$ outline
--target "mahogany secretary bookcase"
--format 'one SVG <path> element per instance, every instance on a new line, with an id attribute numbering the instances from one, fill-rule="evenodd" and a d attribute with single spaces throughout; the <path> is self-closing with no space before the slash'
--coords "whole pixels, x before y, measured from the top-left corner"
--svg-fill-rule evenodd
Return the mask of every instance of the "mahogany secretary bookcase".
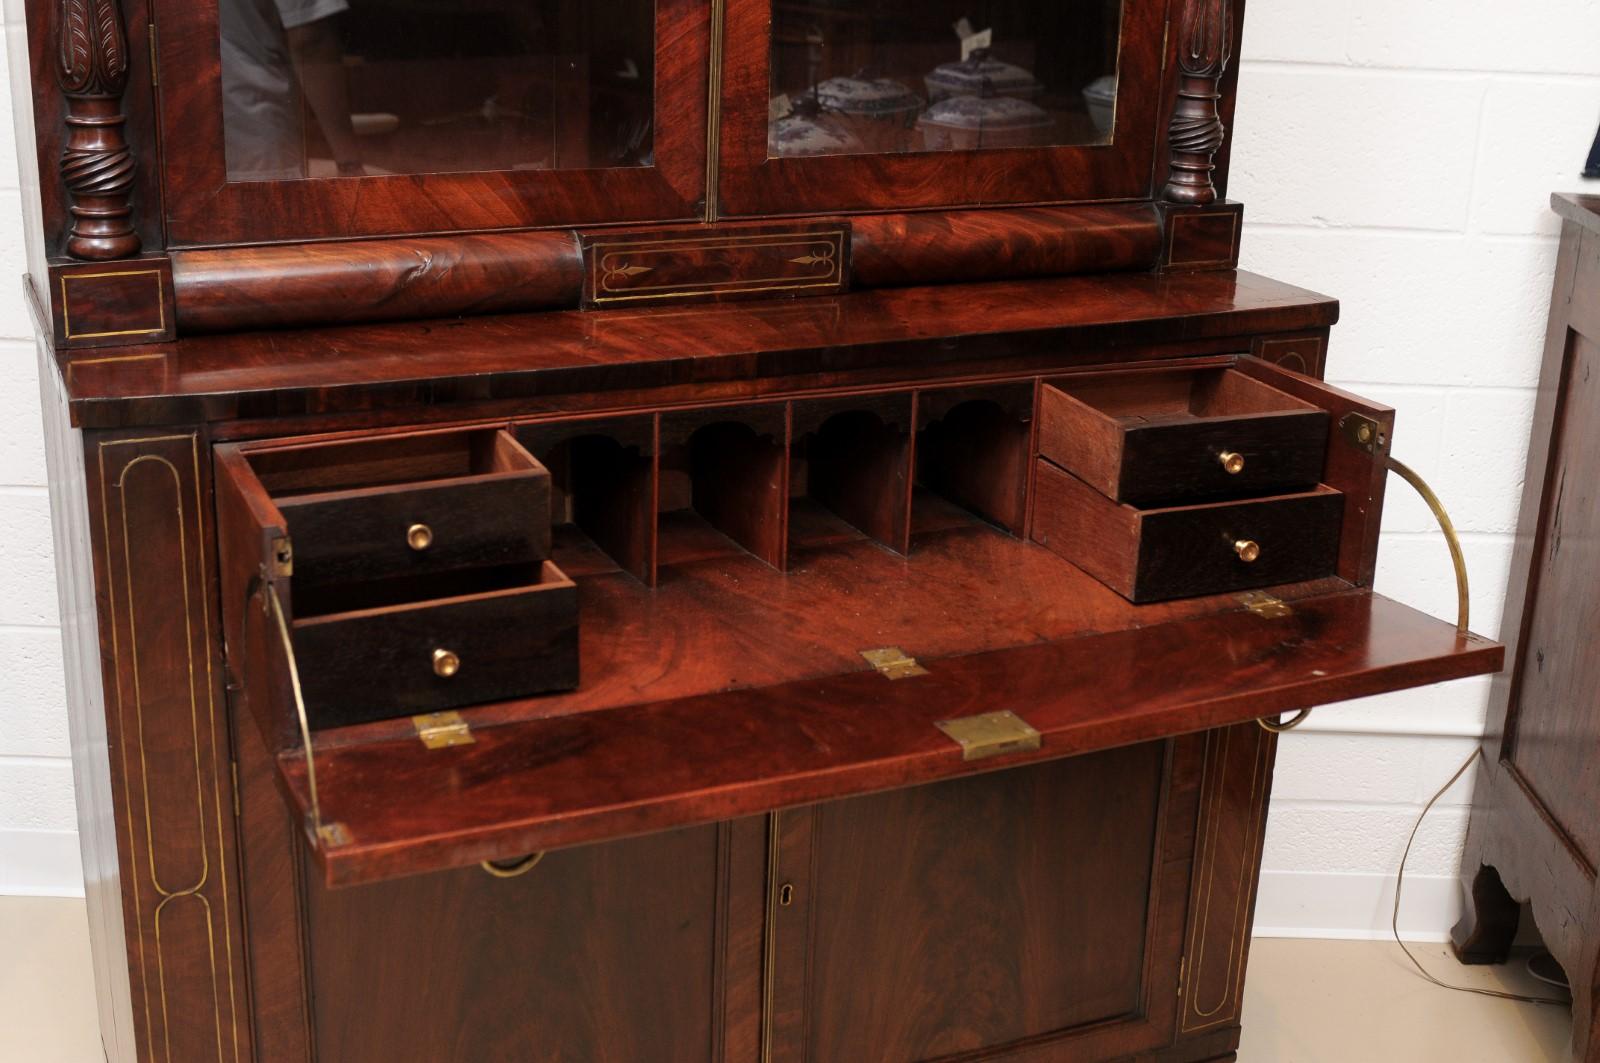
<path id="1" fill-rule="evenodd" d="M 1241 0 L 1001 0 L 976 6 L 897 0 L 472 0 L 24 0 L 15 101 L 39 152 L 23 161 L 81 824 L 103 1042 L 114 1063 L 576 1060 L 636 1063 L 1224 1060 L 1233 1057 L 1279 717 L 1319 704 L 1499 669 L 1500 646 L 1371 591 L 1394 412 L 1320 383 L 1335 301 L 1236 269 L 1243 208 L 1224 198 Z"/>

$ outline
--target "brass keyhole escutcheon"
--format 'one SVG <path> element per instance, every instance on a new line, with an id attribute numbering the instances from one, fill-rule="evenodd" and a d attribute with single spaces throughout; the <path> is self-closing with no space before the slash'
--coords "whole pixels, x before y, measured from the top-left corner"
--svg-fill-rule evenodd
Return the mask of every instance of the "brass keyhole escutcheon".
<path id="1" fill-rule="evenodd" d="M 454 676 L 460 671 L 461 661 L 457 654 L 444 648 L 439 648 L 434 650 L 432 657 L 432 665 L 434 673 L 441 678 L 449 678 Z"/>
<path id="2" fill-rule="evenodd" d="M 1259 557 L 1261 552 L 1259 544 L 1252 540 L 1240 539 L 1233 544 L 1234 551 L 1241 560 L 1247 563 L 1255 562 Z"/>
<path id="3" fill-rule="evenodd" d="M 1242 454 L 1231 451 L 1225 451 L 1219 454 L 1219 461 L 1225 471 L 1231 475 L 1236 475 L 1242 472 L 1245 466 L 1245 459 Z"/>
<path id="4" fill-rule="evenodd" d="M 779 902 L 780 906 L 785 907 L 791 906 L 793 902 L 795 893 L 794 886 L 790 883 L 783 883 L 779 890 Z"/>
<path id="5" fill-rule="evenodd" d="M 418 522 L 411 525 L 407 531 L 407 541 L 410 548 L 416 551 L 425 551 L 433 544 L 434 534 L 432 530 L 427 524 Z"/>

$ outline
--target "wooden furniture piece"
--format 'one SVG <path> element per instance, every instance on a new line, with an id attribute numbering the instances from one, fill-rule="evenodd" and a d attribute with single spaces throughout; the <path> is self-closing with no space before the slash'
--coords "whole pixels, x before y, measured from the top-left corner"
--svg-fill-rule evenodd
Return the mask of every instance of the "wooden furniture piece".
<path id="1" fill-rule="evenodd" d="M 975 26 L 957 4 L 814 5 L 767 0 L 410 5 L 354 0 L 342 25 L 250 22 L 246 5 L 198 0 L 28 0 L 20 120 L 38 139 L 25 169 L 78 793 L 104 1045 L 114 1063 L 575 1060 L 609 1063 L 1221 1060 L 1233 1058 L 1276 735 L 1257 721 L 1332 701 L 1497 670 L 1502 648 L 1371 591 L 1394 413 L 1321 383 L 1335 301 L 1236 269 L 1243 207 L 1224 198 L 1241 0 L 1008 1 Z M 918 144 L 907 96 L 987 114 L 1026 113 L 1029 133 Z"/>
<path id="2" fill-rule="evenodd" d="M 1528 904 L 1545 945 L 1565 970 L 1573 994 L 1573 1060 L 1600 1061 L 1600 1031 L 1595 1004 L 1600 965 L 1600 898 L 1595 869 L 1600 852 L 1595 765 L 1600 754 L 1600 717 L 1594 694 L 1600 673 L 1593 647 L 1600 559 L 1596 538 L 1600 509 L 1594 481 L 1600 469 L 1600 372 L 1600 227 L 1600 198 L 1556 194 L 1552 204 L 1562 219 L 1562 233 L 1504 622 L 1510 666 L 1493 688 L 1488 727 L 1473 802 L 1462 872 L 1470 903 L 1453 935 L 1457 957 L 1468 964 L 1505 963 L 1518 928 L 1522 902 Z"/>

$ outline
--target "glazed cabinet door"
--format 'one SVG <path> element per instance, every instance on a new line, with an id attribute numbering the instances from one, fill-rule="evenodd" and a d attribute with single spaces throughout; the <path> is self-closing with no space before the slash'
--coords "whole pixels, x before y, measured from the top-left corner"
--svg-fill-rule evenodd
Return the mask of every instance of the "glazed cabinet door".
<path id="1" fill-rule="evenodd" d="M 1092 0 L 1068 5 L 1050 0 L 1012 0 L 975 7 L 963 2 L 889 0 L 864 7 L 781 0 L 728 0 L 722 72 L 719 209 L 728 215 L 937 207 L 1140 198 L 1150 193 L 1166 64 L 1166 0 Z"/>
<path id="2" fill-rule="evenodd" d="M 1197 739 L 1146 743 L 1050 763 L 779 813 L 775 818 L 771 914 L 770 1059 L 776 1063 L 915 1063 L 990 1054 L 1032 1061 L 1101 1060 L 1170 1045 L 1177 1027 L 1177 985 L 1201 765 Z"/>
<path id="3" fill-rule="evenodd" d="M 417 4 L 394 0 L 223 0 L 218 3 L 153 0 L 168 229 L 173 245 L 223 244 L 696 217 L 704 189 L 710 0 L 546 0 L 475 0 L 466 4 Z"/>

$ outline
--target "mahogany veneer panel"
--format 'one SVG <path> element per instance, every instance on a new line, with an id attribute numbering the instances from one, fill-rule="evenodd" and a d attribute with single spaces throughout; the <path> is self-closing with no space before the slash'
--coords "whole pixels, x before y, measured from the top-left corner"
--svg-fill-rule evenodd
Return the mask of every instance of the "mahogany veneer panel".
<path id="1" fill-rule="evenodd" d="M 113 359 L 87 358 L 66 367 L 74 414 L 86 426 L 361 412 L 454 400 L 528 411 L 528 401 L 587 391 L 685 387 L 752 393 L 761 379 L 813 375 L 816 387 L 835 383 L 846 366 L 858 381 L 874 370 L 908 373 L 993 372 L 1141 358 L 1129 345 L 1323 328 L 1337 321 L 1337 301 L 1241 271 L 1173 275 L 1123 274 L 880 290 L 804 300 L 496 317 L 191 337 L 169 344 L 134 346 Z"/>
<path id="2" fill-rule="evenodd" d="M 309 959 L 319 1057 L 347 1063 L 516 1060 L 520 1063 L 704 1063 L 713 1058 L 713 980 L 719 900 L 719 828 L 711 826 L 549 854 L 530 873 L 516 879 L 496 879 L 477 867 L 331 892 L 312 883 L 307 891 Z"/>
<path id="3" fill-rule="evenodd" d="M 317 777 L 324 818 L 345 824 L 351 843 L 315 851 L 329 885 L 350 884 L 911 784 L 1214 727 L 1317 704 L 1495 670 L 1502 664 L 1502 647 L 1369 592 L 1349 591 L 1296 600 L 1291 616 L 1270 621 L 1244 609 L 1015 649 L 945 658 L 919 657 L 931 674 L 894 682 L 867 668 L 831 677 L 477 729 L 473 745 L 429 752 L 413 736 L 317 748 Z M 1015 705 L 1044 738 L 1042 750 L 970 763 L 934 723 L 990 710 L 996 705 Z M 279 759 L 293 801 L 308 810 L 304 761 L 297 750 Z M 746 616 L 742 625 L 754 637 L 766 636 L 760 618 Z"/>
<path id="4" fill-rule="evenodd" d="M 823 1063 L 941 1059 L 977 1047 L 1002 1045 L 1137 1014 L 1144 1002 L 1145 951 L 1157 857 L 1167 743 L 1153 741 L 1013 772 L 996 773 L 817 806 L 812 814 L 811 860 L 809 869 L 810 972 L 804 1013 L 809 1019 L 804 1058 Z"/>

